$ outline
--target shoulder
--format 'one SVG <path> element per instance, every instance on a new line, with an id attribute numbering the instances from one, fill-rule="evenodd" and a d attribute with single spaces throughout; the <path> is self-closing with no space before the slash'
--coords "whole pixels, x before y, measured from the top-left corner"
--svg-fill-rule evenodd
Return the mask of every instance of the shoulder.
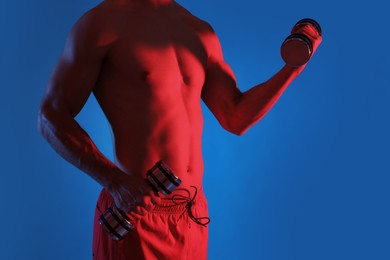
<path id="1" fill-rule="evenodd" d="M 102 20 L 104 17 L 106 12 L 105 12 L 100 4 L 88 10 L 79 17 L 76 21 L 71 29 L 71 31 L 75 31 L 76 32 L 79 30 L 90 30 L 97 31 L 102 25 Z"/>
<path id="2" fill-rule="evenodd" d="M 113 28 L 114 28 L 112 18 L 113 16 L 111 11 L 105 6 L 100 4 L 88 10 L 78 18 L 69 31 L 68 30 L 67 43 L 68 47 L 76 47 L 85 51 L 86 48 L 103 47 L 110 44 L 110 39 L 114 39 L 115 34 Z"/>
<path id="3" fill-rule="evenodd" d="M 211 25 L 206 21 L 201 19 L 193 14 L 185 8 L 177 3 L 175 3 L 177 9 L 183 16 L 188 23 L 193 26 L 194 29 L 197 29 L 205 33 L 213 34 L 215 33 Z"/>
<path id="4" fill-rule="evenodd" d="M 215 50 L 220 48 L 220 45 L 219 40 L 217 34 L 211 24 L 206 21 L 201 19 L 193 14 L 183 7 L 181 5 L 177 4 L 178 9 L 185 18 L 187 22 L 191 25 L 193 29 L 197 31 L 199 36 L 200 37 L 208 52 L 215 52 Z"/>

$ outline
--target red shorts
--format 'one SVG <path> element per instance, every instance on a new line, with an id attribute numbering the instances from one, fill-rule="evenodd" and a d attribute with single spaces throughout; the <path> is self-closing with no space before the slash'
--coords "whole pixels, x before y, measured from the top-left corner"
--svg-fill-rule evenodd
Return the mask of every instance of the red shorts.
<path id="1" fill-rule="evenodd" d="M 153 209 L 148 212 L 134 223 L 135 229 L 126 234 L 124 239 L 117 241 L 113 240 L 105 231 L 98 221 L 100 215 L 108 209 L 115 202 L 107 191 L 103 189 L 99 197 L 96 208 L 94 222 L 93 247 L 93 260 L 139 260 L 143 259 L 152 260 L 176 259 L 185 260 L 202 260 L 207 259 L 208 233 L 208 228 L 195 222 L 190 216 L 185 204 L 178 205 L 169 200 L 165 200 L 163 204 L 155 205 Z M 203 217 L 208 216 L 206 199 L 202 190 L 198 190 L 196 197 L 191 208 L 191 213 L 196 217 Z"/>

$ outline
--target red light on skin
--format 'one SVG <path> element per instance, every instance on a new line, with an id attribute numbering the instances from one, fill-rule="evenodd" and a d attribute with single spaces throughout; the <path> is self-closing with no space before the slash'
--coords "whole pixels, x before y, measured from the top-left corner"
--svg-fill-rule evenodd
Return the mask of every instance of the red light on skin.
<path id="1" fill-rule="evenodd" d="M 118 35 L 113 32 L 108 31 L 106 32 L 105 32 L 100 35 L 99 36 L 97 43 L 97 45 L 102 47 L 105 46 L 109 45 L 116 41 L 118 39 Z"/>

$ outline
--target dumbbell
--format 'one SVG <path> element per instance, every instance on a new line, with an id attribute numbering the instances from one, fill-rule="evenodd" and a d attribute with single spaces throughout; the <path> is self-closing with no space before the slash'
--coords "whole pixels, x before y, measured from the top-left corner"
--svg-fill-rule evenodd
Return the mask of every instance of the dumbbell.
<path id="1" fill-rule="evenodd" d="M 99 217 L 99 222 L 110 237 L 115 240 L 120 240 L 130 231 L 135 228 L 133 224 L 132 224 L 130 219 L 126 213 L 120 209 L 114 204 Z M 164 195 L 168 195 L 181 184 L 181 181 L 165 163 L 159 160 L 146 174 L 146 180 L 155 192 L 159 192 Z"/>
<path id="2" fill-rule="evenodd" d="M 302 27 L 309 26 L 315 29 L 320 36 L 322 35 L 322 31 L 319 23 L 314 20 L 309 18 L 305 18 L 298 21 L 295 25 L 292 30 L 292 34 L 287 37 L 284 41 L 281 47 L 281 55 L 284 61 L 289 65 L 293 67 L 298 67 L 303 65 L 307 63 L 311 57 L 313 53 L 313 42 L 306 35 L 301 32 Z"/>

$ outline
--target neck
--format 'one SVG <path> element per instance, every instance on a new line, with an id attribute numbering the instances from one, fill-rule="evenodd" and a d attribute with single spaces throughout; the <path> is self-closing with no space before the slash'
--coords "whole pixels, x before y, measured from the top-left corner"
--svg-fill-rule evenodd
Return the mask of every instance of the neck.
<path id="1" fill-rule="evenodd" d="M 126 6 L 130 5 L 143 6 L 157 7 L 170 5 L 175 1 L 173 0 L 103 0 L 106 2 L 114 4 L 121 6 Z"/>

